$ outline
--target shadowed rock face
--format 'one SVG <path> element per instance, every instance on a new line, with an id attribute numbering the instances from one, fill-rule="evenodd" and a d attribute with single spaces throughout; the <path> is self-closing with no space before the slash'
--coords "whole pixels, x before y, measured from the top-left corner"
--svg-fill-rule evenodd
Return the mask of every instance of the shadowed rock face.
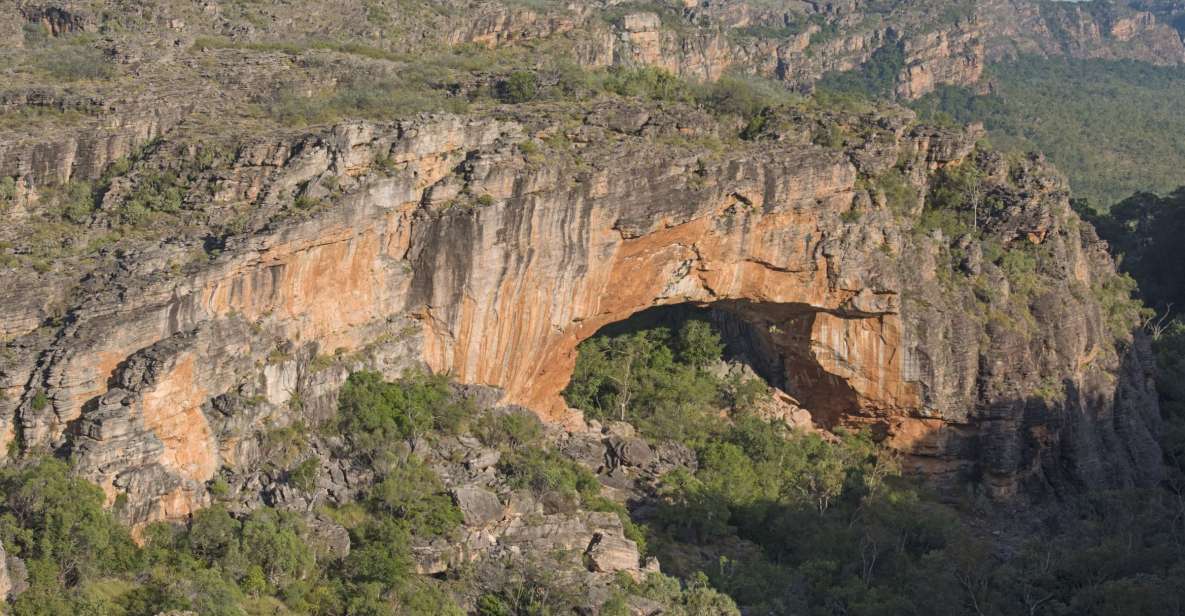
<path id="1" fill-rule="evenodd" d="M 934 170 L 971 157 L 975 135 L 916 127 L 898 112 L 846 118 L 856 134 L 842 150 L 811 146 L 809 121 L 789 119 L 798 128 L 710 153 L 679 143 L 709 135 L 713 125 L 693 112 L 646 110 L 635 128 L 616 128 L 595 108 L 576 126 L 528 118 L 494 120 L 435 116 L 392 125 L 348 124 L 318 133 L 245 144 L 216 176 L 219 199 L 247 199 L 264 209 L 330 182 L 338 188 L 314 214 L 273 222 L 226 242 L 220 254 L 177 270 L 170 259 L 184 249 L 164 242 L 84 279 L 61 325 L 51 332 L 22 325 L 20 302 L 0 305 L 0 320 L 14 339 L 0 366 L 5 444 L 16 437 L 27 452 L 46 448 L 74 453 L 82 472 L 100 483 L 132 522 L 181 517 L 207 502 L 206 483 L 221 466 L 248 468 L 257 458 L 264 429 L 332 416 L 337 389 L 351 370 L 369 367 L 393 377 L 420 363 L 469 383 L 491 385 L 553 422 L 581 423 L 559 396 L 574 366 L 576 345 L 602 327 L 656 305 L 691 304 L 717 307 L 748 326 L 768 365 L 822 426 L 868 427 L 906 455 L 908 467 L 948 486 L 974 479 L 1002 497 L 1146 483 L 1157 479 L 1156 404 L 1143 348 L 1113 339 L 1089 290 L 1114 273 L 1101 242 L 1070 212 L 1063 182 L 1039 160 L 1030 160 L 984 183 L 998 197 L 981 222 L 994 242 L 1037 244 L 1053 261 L 1030 308 L 1038 325 L 1027 332 L 978 316 L 972 285 L 950 278 L 953 238 L 913 231 L 922 201 L 893 212 L 867 179 L 895 167 L 922 195 Z M 563 130 L 575 149 L 525 156 L 521 142 Z M 1049 383 L 1058 393 L 1037 400 L 1030 392 Z M 972 255 L 979 246 L 968 238 L 959 253 Z M 999 160 L 977 153 L 989 173 Z M 1006 297 L 1010 284 L 1001 278 L 994 282 Z"/>

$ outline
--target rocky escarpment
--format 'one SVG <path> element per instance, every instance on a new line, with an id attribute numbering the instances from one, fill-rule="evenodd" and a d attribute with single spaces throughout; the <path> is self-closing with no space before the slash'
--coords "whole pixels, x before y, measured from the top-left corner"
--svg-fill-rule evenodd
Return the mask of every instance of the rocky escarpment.
<path id="1" fill-rule="evenodd" d="M 887 94 L 914 100 L 942 85 L 977 85 L 988 63 L 1021 54 L 1136 60 L 1165 65 L 1185 63 L 1185 42 L 1171 24 L 1175 9 L 1113 3 L 1079 4 L 1010 0 L 974 3 L 926 0 L 884 6 L 853 2 L 760 3 L 743 0 L 703 3 L 663 0 L 651 2 L 549 2 L 525 4 L 493 1 L 401 4 L 387 1 L 345 2 L 331 8 L 319 3 L 274 5 L 207 2 L 201 6 L 166 2 L 132 11 L 105 1 L 9 2 L 0 5 L 13 47 L 36 49 L 40 38 L 67 39 L 77 35 L 96 36 L 105 53 L 133 71 L 155 65 L 149 73 L 159 77 L 185 67 L 184 49 L 212 45 L 283 51 L 305 46 L 343 47 L 373 58 L 430 55 L 455 45 L 506 50 L 549 60 L 563 59 L 586 67 L 655 66 L 686 78 L 710 81 L 732 72 L 780 80 L 793 89 L 811 90 L 825 75 L 859 70 L 891 77 Z M 167 91 L 187 90 L 186 101 L 211 102 L 212 91 L 196 92 L 192 86 L 214 76 L 199 67 L 196 72 L 170 83 Z M 145 107 L 158 110 L 165 125 L 177 108 L 157 103 Z"/>
<path id="2" fill-rule="evenodd" d="M 1185 44 L 1179 31 L 1172 26 L 1172 12 L 1142 6 L 1135 2 L 1131 8 L 1123 3 L 1096 3 L 1086 6 L 1069 3 L 1049 3 L 1039 4 L 1011 1 L 986 2 L 983 10 L 990 16 L 992 27 L 985 38 L 989 55 L 995 59 L 1023 54 L 1099 59 L 1130 59 L 1163 66 L 1185 64 Z"/>
<path id="3" fill-rule="evenodd" d="M 975 148 L 975 134 L 920 127 L 901 109 L 847 114 L 810 107 L 771 112 L 753 141 L 729 138 L 731 128 L 692 108 L 605 101 L 572 119 L 564 107 L 528 106 L 475 117 L 436 115 L 389 124 L 345 123 L 334 128 L 248 138 L 220 163 L 186 168 L 192 144 L 163 142 L 143 155 L 114 186 L 90 224 L 108 225 L 122 193 L 168 169 L 187 168 L 185 207 L 215 219 L 250 207 L 238 230 L 212 237 L 208 228 L 179 226 L 162 242 L 130 236 L 102 259 L 77 262 L 95 269 L 64 291 L 60 319 L 22 318 L 27 304 L 5 301 L 0 318 L 8 338 L 0 364 L 4 442 L 19 452 L 68 452 L 132 522 L 179 517 L 209 502 L 208 483 L 221 468 L 248 472 L 258 460 L 262 432 L 299 421 L 314 424 L 335 412 L 337 389 L 351 370 L 376 368 L 391 378 L 419 363 L 468 383 L 496 386 L 505 398 L 579 432 L 583 421 L 559 397 L 573 366 L 576 345 L 603 326 L 654 306 L 686 303 L 714 307 L 749 325 L 767 373 L 824 427 L 866 427 L 907 456 L 907 466 L 951 487 L 969 480 L 1003 498 L 1155 481 L 1157 407 L 1142 346 L 1110 328 L 1097 295 L 1115 276 L 1104 247 L 1070 210 L 1064 183 L 1041 159 L 1010 160 Z M 965 165 L 980 170 L 974 233 L 930 225 L 922 204 L 944 171 Z M 38 274 L 11 270 L 2 275 L 6 286 Z"/>

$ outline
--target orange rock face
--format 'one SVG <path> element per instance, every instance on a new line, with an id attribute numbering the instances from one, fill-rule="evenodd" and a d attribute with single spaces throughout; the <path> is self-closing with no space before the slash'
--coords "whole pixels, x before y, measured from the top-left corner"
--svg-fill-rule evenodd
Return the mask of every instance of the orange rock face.
<path id="1" fill-rule="evenodd" d="M 419 362 L 464 382 L 501 387 L 505 402 L 520 403 L 557 422 L 579 421 L 559 396 L 571 375 L 577 345 L 605 326 L 652 307 L 687 303 L 715 306 L 744 323 L 813 425 L 869 427 L 931 474 L 990 476 L 1003 494 L 1043 468 L 1029 453 L 1024 420 L 1037 426 L 1060 419 L 1025 419 L 1029 403 L 1014 398 L 1017 381 L 1054 375 L 1100 390 L 1079 360 L 1099 345 L 1097 312 L 1050 316 L 1059 338 L 1030 346 L 994 332 L 989 335 L 963 308 L 974 296 L 951 298 L 935 272 L 943 240 L 912 236 L 905 222 L 865 190 L 861 172 L 904 164 L 922 192 L 928 170 L 968 155 L 974 136 L 914 129 L 892 116 L 873 119 L 880 142 L 844 153 L 810 145 L 809 140 L 757 142 L 707 157 L 650 138 L 607 136 L 593 113 L 586 128 L 602 131 L 577 164 L 563 154 L 532 161 L 519 148 L 528 130 L 513 122 L 435 117 L 392 127 L 351 124 L 297 143 L 264 144 L 241 152 L 228 201 L 333 178 L 347 188 L 329 209 L 227 245 L 225 252 L 181 276 L 127 273 L 117 288 L 96 290 L 73 309 L 71 322 L 31 366 L 19 418 L 26 447 L 70 447 L 82 472 L 109 489 L 129 496 L 126 517 L 135 522 L 181 517 L 207 502 L 206 484 L 221 466 L 249 466 L 259 459 L 262 433 L 297 421 L 315 423 L 333 416 L 337 389 L 350 369 L 378 369 L 390 377 Z M 1088 285 L 1106 255 L 1091 255 L 1081 239 L 1048 227 L 1050 201 L 1038 194 L 1017 207 L 1034 222 L 1009 222 L 1010 238 L 1038 233 Z M 348 357 L 340 370 L 321 373 L 310 367 L 318 356 Z M 646 109 L 626 119 L 638 127 L 668 121 Z M 1010 363 L 985 363 L 993 336 Z M 45 390 L 50 404 L 34 411 L 32 391 Z"/>

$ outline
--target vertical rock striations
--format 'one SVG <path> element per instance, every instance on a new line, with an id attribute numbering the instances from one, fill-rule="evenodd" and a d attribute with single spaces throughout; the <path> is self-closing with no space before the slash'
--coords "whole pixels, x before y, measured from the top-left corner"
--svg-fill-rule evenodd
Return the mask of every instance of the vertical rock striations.
<path id="1" fill-rule="evenodd" d="M 278 216 L 219 244 L 219 251 L 177 267 L 173 258 L 193 249 L 167 242 L 135 252 L 89 275 L 71 295 L 61 325 L 33 329 L 20 323 L 20 301 L 0 304 L 0 323 L 15 323 L 0 363 L 0 416 L 5 440 L 23 449 L 68 451 L 132 521 L 181 517 L 207 501 L 206 485 L 220 466 L 249 467 L 265 430 L 299 421 L 314 423 L 333 414 L 336 390 L 350 370 L 366 367 L 394 376 L 418 362 L 467 382 L 500 387 L 506 401 L 526 405 L 553 422 L 581 423 L 558 395 L 570 376 L 576 345 L 603 326 L 653 306 L 685 303 L 714 306 L 746 324 L 766 353 L 766 369 L 823 427 L 866 427 L 906 454 L 910 467 L 949 485 L 975 480 L 1001 497 L 1145 483 L 1156 480 L 1156 406 L 1143 346 L 1111 331 L 1093 292 L 1114 277 L 1113 265 L 1095 234 L 1070 211 L 1064 183 L 1041 159 L 1012 161 L 974 148 L 975 134 L 918 127 L 899 109 L 856 115 L 803 109 L 772 116 L 759 139 L 716 147 L 715 122 L 692 109 L 640 106 L 625 113 L 613 103 L 593 107 L 577 123 L 526 110 L 516 118 L 429 116 L 393 124 L 350 123 L 304 135 L 263 138 L 241 146 L 229 164 L 192 189 L 251 201 Z M 984 233 L 953 236 L 925 225 L 921 205 L 937 172 L 960 163 L 982 170 L 984 205 L 975 224 Z M 983 252 L 1023 249 L 1039 255 L 1035 287 Z M 298 216 L 286 209 L 298 193 L 321 204 Z M 846 135 L 840 148 L 813 145 L 836 129 Z M 605 545 L 597 554 L 611 570 L 619 546 Z"/>

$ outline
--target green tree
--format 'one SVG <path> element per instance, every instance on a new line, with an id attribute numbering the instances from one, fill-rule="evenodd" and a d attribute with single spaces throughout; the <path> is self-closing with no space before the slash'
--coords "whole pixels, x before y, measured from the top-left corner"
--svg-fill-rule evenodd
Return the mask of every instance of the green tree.
<path id="1" fill-rule="evenodd" d="M 500 99 L 509 103 L 524 103 L 535 99 L 538 93 L 538 79 L 535 73 L 531 71 L 520 70 L 512 73 L 499 84 L 498 93 Z"/>
<path id="2" fill-rule="evenodd" d="M 306 532 L 303 522 L 295 514 L 268 508 L 255 510 L 242 524 L 242 547 L 251 564 L 258 565 L 264 573 L 268 582 L 275 587 L 282 588 L 312 575 L 315 562 L 314 552 L 302 537 Z"/>
<path id="3" fill-rule="evenodd" d="M 461 513 L 445 490 L 439 478 L 433 470 L 418 460 L 410 459 L 395 466 L 373 490 L 371 496 L 372 507 L 385 514 L 399 519 L 406 523 L 410 531 L 418 537 L 447 535 L 461 524 Z"/>
<path id="4" fill-rule="evenodd" d="M 357 372 L 350 375 L 340 393 L 339 402 L 341 429 L 358 452 L 373 459 L 380 454 L 389 451 L 392 442 L 417 438 L 433 430 L 449 433 L 457 432 L 473 412 L 471 403 L 454 398 L 446 376 L 411 371 L 394 383 L 386 382 L 378 372 Z"/>

